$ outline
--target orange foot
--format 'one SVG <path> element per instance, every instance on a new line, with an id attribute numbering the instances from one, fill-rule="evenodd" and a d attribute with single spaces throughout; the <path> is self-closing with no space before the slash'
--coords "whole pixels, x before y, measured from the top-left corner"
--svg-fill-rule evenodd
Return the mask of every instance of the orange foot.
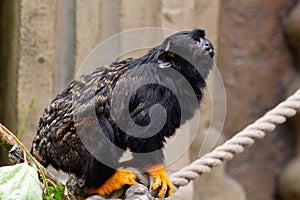
<path id="1" fill-rule="evenodd" d="M 147 172 L 148 171 L 150 173 L 154 180 L 154 182 L 152 186 L 152 190 L 154 190 L 154 191 L 159 189 L 159 191 L 157 195 L 158 198 L 162 198 L 164 196 L 168 197 L 168 196 L 172 195 L 174 187 L 174 186 L 170 181 L 166 172 L 165 168 L 163 164 L 157 164 L 155 165 L 149 166 L 145 168 Z"/>
<path id="2" fill-rule="evenodd" d="M 123 168 L 118 168 L 114 173 L 108 180 L 106 180 L 104 184 L 97 188 L 93 188 L 89 189 L 88 193 L 91 194 L 99 194 L 103 196 L 105 196 L 111 194 L 111 193 L 120 189 L 126 185 L 132 185 L 137 184 L 137 175 L 132 172 L 128 170 L 124 170 Z"/>

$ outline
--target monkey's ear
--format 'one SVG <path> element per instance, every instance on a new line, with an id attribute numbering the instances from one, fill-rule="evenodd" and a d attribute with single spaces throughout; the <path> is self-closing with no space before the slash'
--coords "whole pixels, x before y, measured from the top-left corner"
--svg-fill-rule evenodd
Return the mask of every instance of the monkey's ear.
<path id="1" fill-rule="evenodd" d="M 170 52 L 163 52 L 163 53 L 159 55 L 158 62 L 158 66 L 161 68 L 167 68 L 172 66 L 172 65 L 169 59 L 168 58 L 168 53 Z"/>
<path id="2" fill-rule="evenodd" d="M 157 61 L 160 68 L 167 68 L 172 66 L 171 60 L 171 56 L 169 55 L 174 54 L 170 52 L 171 44 L 171 40 L 169 40 L 166 45 L 163 45 L 162 48 L 163 49 L 161 53 L 159 55 Z"/>
<path id="3" fill-rule="evenodd" d="M 191 35 L 193 39 L 199 41 L 201 37 L 202 38 L 205 37 L 205 30 L 200 28 L 195 28 L 195 29 L 191 31 Z"/>

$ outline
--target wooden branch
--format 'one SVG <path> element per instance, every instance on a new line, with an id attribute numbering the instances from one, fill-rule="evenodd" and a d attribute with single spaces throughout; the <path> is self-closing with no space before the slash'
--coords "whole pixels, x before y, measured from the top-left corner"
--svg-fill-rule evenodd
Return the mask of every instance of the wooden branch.
<path id="1" fill-rule="evenodd" d="M 24 156 L 28 157 L 27 156 L 31 158 L 30 160 L 37 166 L 37 169 L 40 175 L 43 176 L 54 183 L 59 183 L 59 181 L 41 165 L 30 153 L 22 143 L 18 139 L 13 133 L 2 124 L 0 122 L 0 145 L 5 147 L 9 152 L 9 156 L 8 156 L 10 159 L 13 158 L 12 162 L 20 162 L 28 160 L 23 158 L 25 158 Z M 66 187 L 65 190 L 65 195 L 67 195 L 69 200 L 70 199 L 76 199 L 69 191 Z"/>
<path id="2" fill-rule="evenodd" d="M 130 167 L 128 167 L 124 169 L 126 169 L 136 173 L 139 184 L 137 184 L 133 185 L 128 188 L 128 187 L 121 188 L 121 189 L 110 194 L 108 198 L 112 200 L 150 200 L 154 199 L 151 195 L 150 190 L 149 192 L 148 188 L 153 181 L 149 174 L 145 173 L 140 170 Z M 83 180 L 79 178 L 74 175 L 70 175 L 66 184 L 67 188 L 74 194 L 78 197 L 80 197 L 86 195 L 86 192 L 84 186 L 84 180 Z M 105 198 L 99 195 L 93 195 L 84 200 L 104 200 Z"/>
<path id="3" fill-rule="evenodd" d="M 2 128 L 5 126 L 0 123 L 0 145 L 5 147 L 8 151 L 15 145 L 17 144 L 17 143 L 12 136 L 8 135 L 10 134 L 8 133 Z"/>
<path id="4" fill-rule="evenodd" d="M 151 196 L 151 195 L 148 189 L 145 185 L 141 184 L 137 184 L 130 186 L 126 191 L 124 195 L 124 196 L 123 200 L 154 200 L 155 198 Z M 98 195 L 94 195 L 87 198 L 86 200 L 105 200 L 105 198 Z M 110 198 L 110 200 L 121 200 L 123 199 L 117 198 Z"/>

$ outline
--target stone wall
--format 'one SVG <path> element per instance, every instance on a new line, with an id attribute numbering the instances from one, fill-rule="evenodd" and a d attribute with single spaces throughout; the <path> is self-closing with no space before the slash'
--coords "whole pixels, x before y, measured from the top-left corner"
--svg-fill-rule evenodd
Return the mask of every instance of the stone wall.
<path id="1" fill-rule="evenodd" d="M 291 127 L 295 134 L 296 134 L 295 139 L 296 139 L 295 146 L 296 154 L 294 158 L 285 168 L 282 172 L 280 176 L 279 183 L 279 193 L 282 200 L 295 200 L 300 199 L 300 175 L 299 171 L 300 167 L 300 122 L 299 124 L 300 118 L 299 114 L 291 120 Z M 295 50 L 294 55 L 296 62 L 296 68 L 299 73 L 300 65 L 300 6 L 299 2 L 291 11 L 286 19 L 285 18 L 284 24 L 285 30 L 289 44 Z M 298 78 L 296 82 L 290 88 L 291 91 L 295 90 L 300 84 L 300 76 L 298 72 Z"/>
<path id="2" fill-rule="evenodd" d="M 292 92 L 291 85 L 298 88 L 299 71 L 295 70 L 295 64 L 291 49 L 287 46 L 283 26 L 285 18 L 296 3 L 296 0 L 261 1 L 251 0 L 226 0 L 222 1 L 200 0 L 150 0 L 146 1 L 136 0 L 72 0 L 64 1 L 42 0 L 25 0 L 17 1 L 1 0 L 0 5 L 0 57 L 2 61 L 0 69 L 0 121 L 16 132 L 31 100 L 35 98 L 35 103 L 31 111 L 21 139 L 29 148 L 36 131 L 38 119 L 46 105 L 74 78 L 84 59 L 96 45 L 113 35 L 133 28 L 158 27 L 176 30 L 191 29 L 195 27 L 201 27 L 206 29 L 208 37 L 215 45 L 217 53 L 215 59 L 225 83 L 227 102 L 219 102 L 222 88 L 215 84 L 216 74 L 212 73 L 209 79 L 209 90 L 202 104 L 200 122 L 194 119 L 182 129 L 181 133 L 188 132 L 199 124 L 198 134 L 189 150 L 176 162 L 167 169 L 174 171 L 195 159 L 201 154 L 211 149 L 219 135 L 218 129 L 223 126 L 222 117 L 224 111 L 220 105 L 226 104 L 227 110 L 224 131 L 217 144 L 219 144 L 250 123 Z M 278 176 L 294 155 L 294 137 L 290 124 L 285 124 L 229 163 L 225 167 L 219 168 L 178 192 L 172 199 L 233 199 L 242 200 L 246 199 L 265 200 L 277 198 Z M 130 41 L 119 41 L 110 51 L 117 52 Z M 206 132 L 213 112 L 217 113 L 217 123 Z M 211 143 L 200 148 L 204 138 Z M 145 34 L 145 40 L 151 40 L 151 36 Z M 210 94 L 217 98 L 211 100 Z M 211 110 L 211 104 L 216 106 Z"/>
<path id="3" fill-rule="evenodd" d="M 19 30 L 18 32 L 19 22 L 18 18 L 19 16 L 19 3 L 13 3 L 9 0 L 3 0 L 0 4 L 0 58 L 1 62 L 0 63 L 0 122 L 4 124 L 12 130 L 15 131 L 17 130 L 17 117 L 17 111 L 16 107 L 17 103 L 16 91 L 17 85 L 17 61 L 18 53 L 17 55 L 18 40 Z M 4 159 L 0 159 L 0 164 L 6 162 L 6 156 L 7 152 L 3 152 L 0 146 L 0 157 Z"/>
<path id="4" fill-rule="evenodd" d="M 292 55 L 285 38 L 283 23 L 289 12 L 296 2 L 292 0 L 283 0 L 273 1 L 269 0 L 261 1 L 249 0 L 243 1 L 231 0 L 229 1 L 222 1 L 221 5 L 219 29 L 219 52 L 218 61 L 221 72 L 225 82 L 227 98 L 227 110 L 225 126 L 223 132 L 226 137 L 230 137 L 248 124 L 252 122 L 290 94 L 291 85 L 299 79 L 299 75 L 295 69 Z M 247 195 L 247 199 L 260 200 L 273 199 L 277 199 L 278 177 L 285 166 L 294 155 L 294 135 L 288 124 L 280 126 L 263 140 L 258 142 L 246 151 L 229 162 L 227 166 L 228 173 L 244 186 Z"/>

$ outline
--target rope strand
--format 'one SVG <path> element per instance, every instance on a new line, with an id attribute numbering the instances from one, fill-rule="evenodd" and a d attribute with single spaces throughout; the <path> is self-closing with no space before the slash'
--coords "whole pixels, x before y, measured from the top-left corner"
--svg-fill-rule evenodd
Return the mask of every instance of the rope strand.
<path id="1" fill-rule="evenodd" d="M 250 146 L 255 143 L 256 140 L 264 138 L 266 133 L 273 131 L 277 125 L 285 123 L 287 118 L 293 117 L 299 111 L 300 107 L 300 88 L 295 93 L 279 104 L 274 108 L 266 113 L 265 115 L 258 119 L 252 124 L 249 125 L 244 129 L 236 134 L 230 139 L 226 141 L 223 145 L 217 147 L 209 153 L 198 159 L 189 165 L 176 172 L 171 175 L 170 180 L 174 185 L 177 190 L 180 187 L 185 186 L 191 181 L 201 176 L 202 174 L 211 172 L 212 168 L 222 165 L 226 161 L 230 160 L 235 156 L 233 155 L 241 153 L 244 151 L 245 147 Z"/>

